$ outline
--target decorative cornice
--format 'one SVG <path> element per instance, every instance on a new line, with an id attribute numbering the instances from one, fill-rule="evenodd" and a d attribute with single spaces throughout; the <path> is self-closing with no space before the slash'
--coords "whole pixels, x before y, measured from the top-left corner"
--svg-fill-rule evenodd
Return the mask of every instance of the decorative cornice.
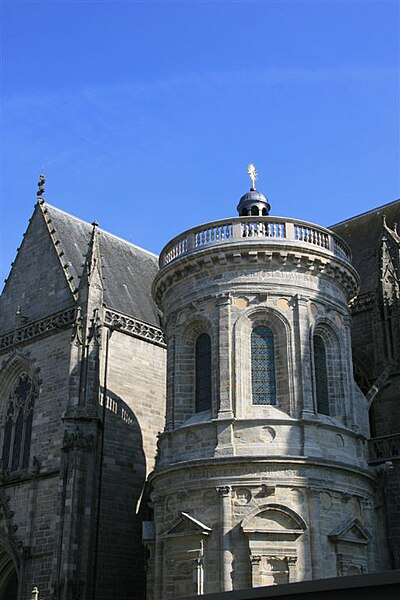
<path id="1" fill-rule="evenodd" d="M 153 294 L 158 304 L 161 305 L 164 293 L 177 282 L 193 275 L 208 271 L 214 268 L 223 267 L 226 272 L 230 264 L 233 270 L 237 270 L 242 265 L 245 270 L 257 263 L 260 268 L 264 267 L 269 271 L 283 271 L 307 274 L 318 277 L 323 276 L 336 280 L 346 289 L 350 298 L 356 295 L 358 288 L 359 278 L 354 268 L 349 262 L 342 260 L 332 254 L 324 254 L 315 247 L 277 246 L 273 247 L 271 242 L 270 247 L 266 248 L 262 243 L 253 242 L 251 246 L 244 242 L 239 245 L 227 244 L 216 251 L 216 247 L 206 247 L 193 253 L 182 255 L 177 262 L 173 261 L 159 271 L 153 284 Z"/>
<path id="2" fill-rule="evenodd" d="M 110 328 L 121 331 L 127 334 L 163 347 L 166 347 L 164 332 L 159 328 L 138 320 L 134 318 L 106 308 L 104 319 L 104 324 Z"/>
<path id="3" fill-rule="evenodd" d="M 31 323 L 6 334 L 0 337 L 0 350 L 10 348 L 17 345 L 20 345 L 35 338 L 46 336 L 58 330 L 66 328 L 75 322 L 76 311 L 76 307 L 72 307 L 58 312 L 44 318 Z"/>

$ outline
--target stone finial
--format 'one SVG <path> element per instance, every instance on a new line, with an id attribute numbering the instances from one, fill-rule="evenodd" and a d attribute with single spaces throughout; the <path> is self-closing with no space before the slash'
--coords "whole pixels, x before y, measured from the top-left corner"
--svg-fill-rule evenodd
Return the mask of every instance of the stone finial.
<path id="1" fill-rule="evenodd" d="M 42 173 L 39 177 L 38 186 L 38 190 L 36 196 L 37 194 L 38 199 L 42 199 L 45 191 L 45 177 Z"/>

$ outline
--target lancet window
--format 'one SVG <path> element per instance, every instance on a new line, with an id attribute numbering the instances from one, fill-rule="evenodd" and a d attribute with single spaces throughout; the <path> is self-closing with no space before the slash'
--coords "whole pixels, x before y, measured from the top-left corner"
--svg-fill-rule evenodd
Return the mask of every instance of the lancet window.
<path id="1" fill-rule="evenodd" d="M 195 349 L 195 410 L 198 412 L 211 409 L 211 341 L 210 336 L 206 333 L 201 333 L 196 340 Z"/>
<path id="2" fill-rule="evenodd" d="M 3 469 L 11 472 L 23 468 L 27 468 L 29 464 L 34 398 L 33 382 L 29 374 L 25 372 L 21 372 L 14 380 L 10 388 L 6 402 L 3 443 L 2 462 Z"/>
<path id="3" fill-rule="evenodd" d="M 272 330 L 268 326 L 259 325 L 253 328 L 251 336 L 251 368 L 252 390 L 252 401 L 253 405 L 276 405 L 276 384 L 275 361 L 274 338 Z"/>

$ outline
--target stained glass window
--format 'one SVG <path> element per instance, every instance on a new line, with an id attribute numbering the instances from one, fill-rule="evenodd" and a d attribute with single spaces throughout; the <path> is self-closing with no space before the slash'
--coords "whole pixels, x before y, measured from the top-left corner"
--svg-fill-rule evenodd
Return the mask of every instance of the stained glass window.
<path id="1" fill-rule="evenodd" d="M 257 326 L 253 328 L 251 336 L 251 367 L 252 389 L 252 403 L 255 405 L 276 405 L 276 388 L 275 365 L 274 338 L 273 334 L 270 328 L 265 326 Z"/>
<path id="2" fill-rule="evenodd" d="M 329 400 L 328 379 L 327 372 L 326 351 L 324 339 L 319 335 L 314 335 L 313 339 L 314 351 L 315 380 L 316 388 L 316 392 L 317 412 L 323 414 L 330 415 L 329 404 Z"/>
<path id="3" fill-rule="evenodd" d="M 5 470 L 15 471 L 22 467 L 26 468 L 29 464 L 30 444 L 32 427 L 33 405 L 34 400 L 32 380 L 27 373 L 21 373 L 14 382 L 11 388 L 8 398 L 8 404 L 4 431 L 2 461 L 3 467 Z"/>
<path id="4" fill-rule="evenodd" d="M 196 412 L 207 410 L 211 408 L 211 344 L 210 335 L 203 333 L 197 337 L 195 348 L 195 408 Z"/>

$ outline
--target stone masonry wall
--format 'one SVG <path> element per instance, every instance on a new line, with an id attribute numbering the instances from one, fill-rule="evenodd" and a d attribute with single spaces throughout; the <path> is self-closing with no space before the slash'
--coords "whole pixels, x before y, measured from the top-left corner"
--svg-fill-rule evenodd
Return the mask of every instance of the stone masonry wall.
<path id="1" fill-rule="evenodd" d="M 39 588 L 41 600 L 49 600 L 50 596 L 49 586 L 58 535 L 59 512 L 59 481 L 60 453 L 63 437 L 63 425 L 61 417 L 66 405 L 71 330 L 66 330 L 33 341 L 19 348 L 17 352 L 9 352 L 1 356 L 3 368 L 1 374 L 2 381 L 7 376 L 8 368 L 18 372 L 19 365 L 25 369 L 30 365 L 37 392 L 34 406 L 29 468 L 6 474 L 3 478 L 1 494 L 2 505 L 5 516 L 0 522 L 0 533 L 14 549 L 20 562 L 20 579 L 25 583 L 20 590 L 20 598 L 26 598 L 35 584 Z M 2 389 L 1 402 L 2 426 L 4 416 L 3 411 L 7 399 L 6 390 Z M 1 427 L 0 449 L 3 444 L 3 428 Z"/>

